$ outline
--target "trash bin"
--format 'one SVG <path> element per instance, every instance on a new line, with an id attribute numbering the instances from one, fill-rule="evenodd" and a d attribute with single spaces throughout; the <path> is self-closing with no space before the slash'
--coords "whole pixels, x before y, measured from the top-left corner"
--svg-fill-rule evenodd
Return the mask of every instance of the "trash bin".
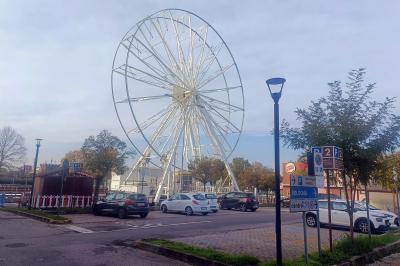
<path id="1" fill-rule="evenodd" d="M 5 193 L 1 192 L 0 193 L 0 207 L 4 207 L 5 199 Z"/>

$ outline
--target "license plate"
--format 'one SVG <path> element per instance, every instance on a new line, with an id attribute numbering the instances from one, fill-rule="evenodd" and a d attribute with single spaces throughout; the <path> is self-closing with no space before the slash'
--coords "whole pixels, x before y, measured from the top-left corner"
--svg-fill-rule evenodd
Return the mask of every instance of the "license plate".
<path id="1" fill-rule="evenodd" d="M 201 207 L 201 210 L 207 210 L 207 207 Z"/>
<path id="2" fill-rule="evenodd" d="M 145 206 L 145 203 L 137 203 L 137 206 Z"/>

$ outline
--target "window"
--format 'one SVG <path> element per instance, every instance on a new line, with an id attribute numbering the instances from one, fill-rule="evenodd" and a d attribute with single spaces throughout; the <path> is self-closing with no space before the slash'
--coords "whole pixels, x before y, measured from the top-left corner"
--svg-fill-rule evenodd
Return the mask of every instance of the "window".
<path id="1" fill-rule="evenodd" d="M 226 193 L 226 198 L 233 198 L 234 197 L 234 193 L 228 193 L 227 195 Z"/>
<path id="2" fill-rule="evenodd" d="M 125 198 L 125 194 L 123 193 L 119 193 L 115 196 L 115 200 L 120 200 Z"/>
<path id="3" fill-rule="evenodd" d="M 319 208 L 326 209 L 328 209 L 328 202 L 326 201 L 319 201 Z"/>
<path id="4" fill-rule="evenodd" d="M 339 202 L 333 202 L 333 208 L 334 210 L 345 211 L 347 210 L 347 207 L 345 203 Z"/>
<path id="5" fill-rule="evenodd" d="M 197 194 L 193 195 L 193 199 L 194 198 L 197 200 L 206 200 L 206 198 L 201 194 Z"/>
<path id="6" fill-rule="evenodd" d="M 214 194 L 205 194 L 206 198 L 209 199 L 217 199 L 216 195 Z"/>
<path id="7" fill-rule="evenodd" d="M 186 196 L 188 195 L 181 194 L 180 196 L 180 200 L 190 200 L 190 197 Z"/>
<path id="8" fill-rule="evenodd" d="M 170 197 L 170 200 L 177 200 L 179 197 L 179 195 L 172 195 L 174 196 Z"/>
<path id="9" fill-rule="evenodd" d="M 106 200 L 109 201 L 114 199 L 115 193 L 111 193 L 106 196 Z"/>

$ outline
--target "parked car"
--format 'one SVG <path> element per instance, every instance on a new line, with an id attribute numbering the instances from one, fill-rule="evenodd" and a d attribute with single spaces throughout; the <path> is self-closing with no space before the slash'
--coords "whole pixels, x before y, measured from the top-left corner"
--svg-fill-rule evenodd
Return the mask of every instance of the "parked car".
<path id="1" fill-rule="evenodd" d="M 248 210 L 255 211 L 259 208 L 259 203 L 253 193 L 239 192 L 231 192 L 224 195 L 219 198 L 219 205 L 220 209 L 239 209 L 244 212 Z"/>
<path id="2" fill-rule="evenodd" d="M 140 215 L 141 218 L 145 218 L 149 212 L 149 204 L 146 195 L 137 193 L 117 192 L 109 192 L 105 198 L 96 202 L 93 207 L 93 213 L 96 215 L 104 215 L 102 214 L 116 215 L 121 219 L 125 218 L 129 215 Z"/>
<path id="3" fill-rule="evenodd" d="M 175 194 L 166 200 L 162 201 L 161 206 L 161 210 L 163 213 L 172 212 L 182 212 L 189 216 L 197 213 L 198 214 L 206 215 L 210 212 L 212 212 L 209 201 L 202 194 L 198 193 L 178 193 L 180 194 Z"/>
<path id="4" fill-rule="evenodd" d="M 347 209 L 347 205 L 345 200 L 331 200 L 331 225 L 338 227 L 349 227 L 350 222 L 350 218 Z M 368 225 L 367 212 L 359 204 L 355 204 L 353 215 L 354 219 L 354 223 L 353 225 L 355 230 L 364 233 L 368 233 Z M 372 211 L 370 213 L 370 223 L 372 232 L 379 233 L 387 231 L 390 225 L 389 218 L 381 213 Z M 321 225 L 328 224 L 328 200 L 319 200 L 319 211 L 320 221 Z M 306 222 L 308 226 L 313 227 L 317 226 L 317 216 L 315 211 L 311 211 L 306 213 Z"/>
<path id="5" fill-rule="evenodd" d="M 205 198 L 209 200 L 210 206 L 211 209 L 213 213 L 219 212 L 218 211 L 218 198 L 215 194 L 211 193 L 201 192 L 198 194 L 202 194 Z"/>
<path id="6" fill-rule="evenodd" d="M 399 226 L 399 224 L 398 215 L 392 212 L 380 209 L 370 204 L 369 205 L 369 209 L 374 211 L 379 212 L 383 214 L 388 216 L 389 220 L 391 225 Z M 365 199 L 357 203 L 361 204 L 364 208 L 366 208 L 366 203 Z"/>
<path id="7" fill-rule="evenodd" d="M 329 194 L 320 193 L 319 192 L 318 197 L 320 200 L 327 199 L 328 199 L 328 196 Z M 341 199 L 340 197 L 334 194 L 330 194 L 330 198 L 331 200 L 340 199 Z"/>
<path id="8" fill-rule="evenodd" d="M 286 207 L 289 208 L 290 206 L 290 199 L 289 197 L 281 196 L 281 205 L 282 207 Z"/>

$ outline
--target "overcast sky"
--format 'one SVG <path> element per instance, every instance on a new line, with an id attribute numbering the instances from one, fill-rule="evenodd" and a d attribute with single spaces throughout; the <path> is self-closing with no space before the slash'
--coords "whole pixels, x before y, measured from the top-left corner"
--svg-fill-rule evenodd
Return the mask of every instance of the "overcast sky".
<path id="1" fill-rule="evenodd" d="M 336 80 L 345 80 L 347 71 L 360 67 L 367 67 L 367 81 L 378 83 L 375 96 L 380 99 L 386 96 L 400 96 L 400 91 L 397 87 L 400 70 L 400 1 L 200 1 L 0 1 L 0 127 L 10 125 L 24 136 L 28 148 L 27 163 L 32 163 L 34 155 L 35 138 L 43 138 L 39 162 L 59 161 L 67 151 L 80 148 L 84 139 L 90 135 L 95 135 L 103 128 L 124 139 L 123 132 L 117 120 L 111 95 L 110 74 L 114 52 L 121 38 L 134 24 L 148 15 L 161 9 L 172 7 L 190 10 L 207 20 L 222 36 L 230 48 L 236 60 L 243 80 L 245 97 L 245 112 L 244 131 L 234 156 L 241 156 L 273 166 L 273 139 L 270 134 L 273 124 L 273 103 L 266 91 L 265 80 L 270 77 L 281 76 L 287 79 L 281 102 L 281 116 L 296 125 L 295 108 L 304 106 L 327 93 L 327 83 Z M 299 152 L 283 149 L 282 160 L 294 160 Z"/>

